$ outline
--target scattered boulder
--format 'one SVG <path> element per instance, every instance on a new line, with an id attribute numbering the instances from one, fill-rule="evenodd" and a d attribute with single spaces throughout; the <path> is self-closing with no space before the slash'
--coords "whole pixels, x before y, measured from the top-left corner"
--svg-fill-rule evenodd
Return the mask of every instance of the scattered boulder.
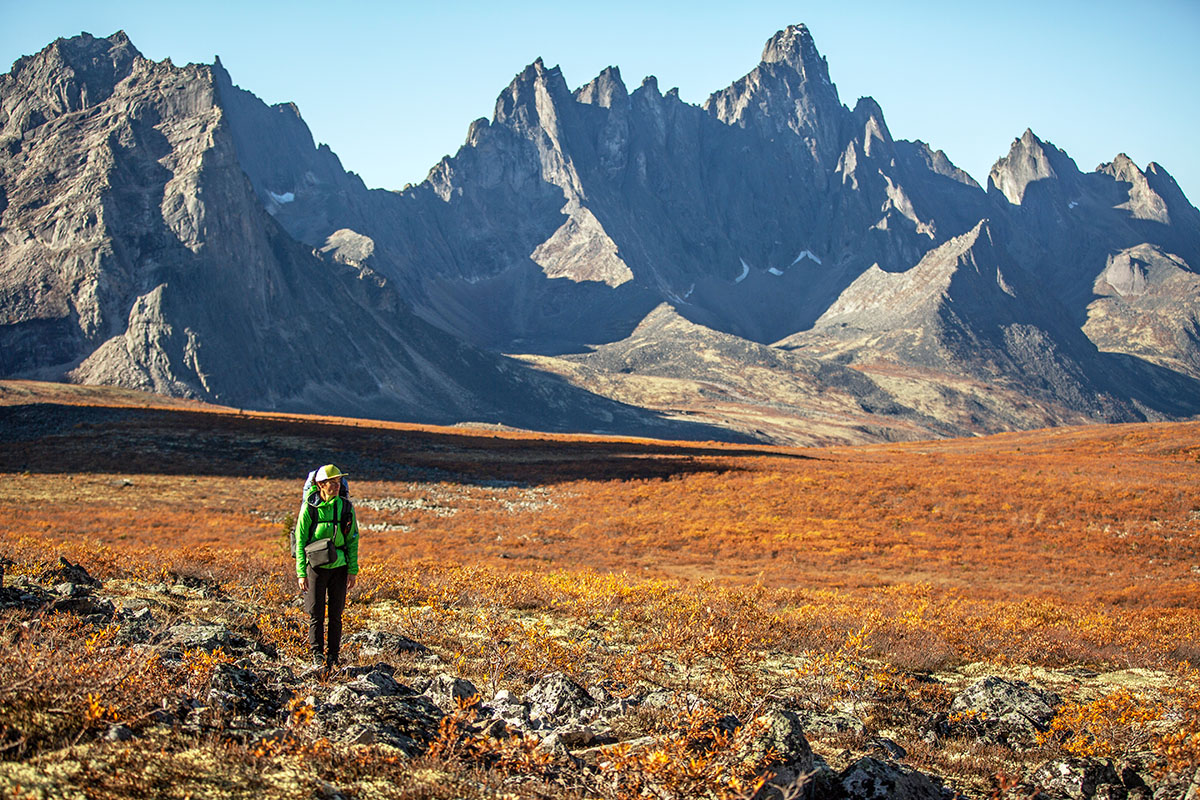
<path id="1" fill-rule="evenodd" d="M 1071 800 L 1090 800 L 1104 796 L 1113 800 L 1126 800 L 1127 790 L 1110 761 L 1096 758 L 1071 758 L 1064 760 L 1047 763 L 1035 771 L 1029 781 L 1047 797 L 1064 798 Z"/>
<path id="2" fill-rule="evenodd" d="M 541 726 L 535 726 L 531 718 L 529 704 L 519 699 L 507 690 L 500 690 L 495 695 L 485 706 L 482 710 L 489 715 L 491 719 L 502 724 L 502 728 L 493 726 L 489 727 L 492 735 L 501 734 L 505 735 L 515 732 L 529 732 Z"/>
<path id="3" fill-rule="evenodd" d="M 166 709 L 161 708 L 153 710 L 147 717 L 147 720 L 150 724 L 155 725 L 170 726 L 174 725 L 176 720 L 174 715 Z"/>
<path id="4" fill-rule="evenodd" d="M 317 732 L 341 743 L 395 747 L 408 756 L 420 755 L 436 735 L 443 712 L 427 697 L 419 695 L 404 696 L 381 696 L 373 698 L 363 698 L 361 702 L 351 706 L 328 704 L 318 709 L 314 719 Z"/>
<path id="5" fill-rule="evenodd" d="M 477 689 L 471 682 L 446 673 L 442 673 L 433 679 L 424 693 L 437 707 L 444 711 L 449 712 L 457 708 L 459 700 L 466 700 L 478 695 Z"/>
<path id="6" fill-rule="evenodd" d="M 131 740 L 134 736 L 134 730 L 123 724 L 113 724 L 106 733 L 105 737 L 108 741 L 117 742 L 122 742 Z"/>
<path id="7" fill-rule="evenodd" d="M 562 672 L 546 675 L 526 694 L 525 701 L 530 707 L 531 717 L 544 717 L 554 721 L 577 720 L 583 710 L 597 706 L 596 702 L 584 688 Z"/>
<path id="8" fill-rule="evenodd" d="M 757 718 L 754 724 L 761 727 L 761 732 L 744 747 L 742 754 L 744 760 L 758 761 L 773 774 L 770 782 L 776 793 L 786 797 L 789 787 L 807 784 L 820 769 L 804 733 L 802 720 L 798 714 L 785 710 L 774 710 Z"/>
<path id="9" fill-rule="evenodd" d="M 427 647 L 409 638 L 399 634 L 385 631 L 373 630 L 365 630 L 345 638 L 345 643 L 349 645 L 358 645 L 361 658 L 368 658 L 384 657 L 405 654 L 425 654 L 430 652 Z"/>
<path id="10" fill-rule="evenodd" d="M 949 715 L 945 712 L 936 712 L 931 714 L 918 724 L 917 729 L 926 743 L 936 745 L 943 739 L 951 735 L 953 730 L 949 720 Z"/>
<path id="11" fill-rule="evenodd" d="M 8 586 L 0 587 L 0 609 L 19 609 L 27 611 L 35 611 L 55 601 L 54 595 L 21 576 L 10 580 Z"/>
<path id="12" fill-rule="evenodd" d="M 707 705 L 704 699 L 693 693 L 685 693 L 659 688 L 640 696 L 640 705 L 646 708 L 656 708 L 682 710 L 690 712 Z"/>
<path id="13" fill-rule="evenodd" d="M 873 751 L 881 755 L 885 758 L 893 760 L 903 760 L 907 755 L 907 750 L 892 740 L 886 737 L 877 737 L 868 742 L 868 750 Z"/>
<path id="14" fill-rule="evenodd" d="M 117 641 L 122 644 L 143 644 L 152 640 L 158 623 L 149 607 L 143 607 L 135 611 L 123 610 L 116 613 L 115 620 L 119 626 Z"/>
<path id="15" fill-rule="evenodd" d="M 555 729 L 554 734 L 567 749 L 575 749 L 591 745 L 597 738 L 597 732 L 591 726 L 569 724 Z"/>
<path id="16" fill-rule="evenodd" d="M 383 696 L 408 695 L 417 694 L 410 688 L 402 685 L 395 680 L 392 671 L 379 668 L 373 668 L 355 676 L 353 680 L 338 689 L 344 689 L 360 697 L 373 698 Z"/>
<path id="17" fill-rule="evenodd" d="M 1047 731 L 1062 701 L 1055 693 L 1040 689 L 1020 680 L 1010 680 L 994 676 L 986 676 L 973 683 L 955 697 L 951 705 L 951 712 L 973 715 L 968 725 L 985 737 L 1006 744 L 1013 734 L 1024 736 Z"/>
<path id="18" fill-rule="evenodd" d="M 60 583 L 74 584 L 89 589 L 101 586 L 101 582 L 90 575 L 85 568 L 78 564 L 74 564 L 64 557 L 60 557 L 58 568 L 51 573 L 51 579 L 57 579 Z"/>
<path id="19" fill-rule="evenodd" d="M 211 708 L 216 708 L 228 713 L 254 716 L 259 720 L 273 720 L 292 695 L 290 690 L 278 684 L 271 686 L 266 679 L 240 664 L 219 664 L 214 668 L 206 703 Z"/>
<path id="20" fill-rule="evenodd" d="M 160 642 L 164 644 L 186 650 L 200 649 L 211 653 L 220 648 L 228 652 L 236 648 L 244 648 L 247 644 L 245 640 L 235 634 L 227 626 L 184 623 L 173 626 L 164 631 Z"/>
<path id="21" fill-rule="evenodd" d="M 869 757 L 863 757 L 846 768 L 839 776 L 842 789 L 850 800 L 946 800 L 951 794 L 944 789 L 939 780 L 929 775 L 895 763 L 882 761 Z"/>

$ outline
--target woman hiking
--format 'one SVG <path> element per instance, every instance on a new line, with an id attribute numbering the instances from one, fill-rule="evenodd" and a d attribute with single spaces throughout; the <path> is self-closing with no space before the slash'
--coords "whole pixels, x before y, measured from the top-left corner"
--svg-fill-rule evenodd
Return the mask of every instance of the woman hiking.
<path id="1" fill-rule="evenodd" d="M 304 595 L 304 608 L 309 617 L 309 643 L 314 666 L 331 669 L 338 663 L 342 626 L 341 618 L 348 591 L 355 586 L 358 569 L 358 528 L 353 506 L 341 493 L 345 474 L 336 465 L 328 464 L 318 469 L 314 477 L 315 488 L 306 494 L 295 528 L 295 555 L 299 589 Z M 328 610 L 327 638 L 324 623 L 326 606 Z"/>

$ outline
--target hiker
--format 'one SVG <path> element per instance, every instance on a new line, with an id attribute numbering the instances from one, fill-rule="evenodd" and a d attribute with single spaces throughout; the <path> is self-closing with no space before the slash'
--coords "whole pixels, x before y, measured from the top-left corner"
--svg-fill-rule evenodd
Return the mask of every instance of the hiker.
<path id="1" fill-rule="evenodd" d="M 345 474 L 336 465 L 326 464 L 313 475 L 315 488 L 307 492 L 295 528 L 295 556 L 299 589 L 304 595 L 304 608 L 309 617 L 309 643 L 314 666 L 332 669 L 338 662 L 342 625 L 341 617 L 348 591 L 355 586 L 358 569 L 358 529 L 353 507 L 348 498 L 342 495 Z M 324 620 L 326 607 L 328 607 L 328 629 L 325 637 Z"/>

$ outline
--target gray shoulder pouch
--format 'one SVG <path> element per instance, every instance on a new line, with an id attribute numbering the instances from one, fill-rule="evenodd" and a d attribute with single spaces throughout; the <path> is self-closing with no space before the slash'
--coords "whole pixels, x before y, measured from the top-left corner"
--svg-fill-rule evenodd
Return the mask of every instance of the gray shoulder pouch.
<path id="1" fill-rule="evenodd" d="M 332 538 L 316 539 L 304 548 L 308 565 L 314 567 L 322 566 L 334 562 L 337 557 L 337 551 Z"/>

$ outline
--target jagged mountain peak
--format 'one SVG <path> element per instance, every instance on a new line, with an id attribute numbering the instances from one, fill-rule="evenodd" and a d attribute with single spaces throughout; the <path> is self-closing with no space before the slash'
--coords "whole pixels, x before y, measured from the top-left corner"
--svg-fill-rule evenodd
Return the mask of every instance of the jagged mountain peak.
<path id="1" fill-rule="evenodd" d="M 799 73 L 807 77 L 823 77 L 828 81 L 828 67 L 826 59 L 817 50 L 814 39 L 806 25 L 797 23 L 779 31 L 767 41 L 762 52 L 761 63 L 766 64 L 780 63 L 789 65 Z"/>
<path id="2" fill-rule="evenodd" d="M 1144 172 L 1124 153 L 1119 153 L 1112 162 L 1099 165 L 1096 172 L 1110 176 L 1127 187 L 1128 200 L 1117 207 L 1127 210 L 1136 219 L 1145 219 L 1169 224 L 1171 220 L 1170 210 L 1166 199 L 1156 191 L 1150 180 L 1150 176 Z M 1173 180 L 1168 184 L 1155 175 L 1155 183 L 1170 194 Z"/>
<path id="3" fill-rule="evenodd" d="M 532 122 L 539 117 L 546 98 L 556 101 L 565 98 L 570 98 L 571 94 L 558 66 L 547 68 L 542 58 L 538 57 L 513 79 L 497 99 L 494 114 L 494 121 L 502 124 L 516 122 L 518 126 Z"/>
<path id="4" fill-rule="evenodd" d="M 619 68 L 615 66 L 608 66 L 597 77 L 577 90 L 574 96 L 578 102 L 608 108 L 625 103 L 628 99 L 629 94 L 620 74 Z"/>
<path id="5" fill-rule="evenodd" d="M 1022 136 L 1014 141 L 1007 156 L 998 159 L 989 172 L 988 191 L 1001 193 L 1012 205 L 1022 205 L 1027 189 L 1034 182 L 1046 180 L 1074 183 L 1080 174 L 1077 165 L 1067 154 L 1048 141 L 1043 141 L 1028 127 Z"/>
<path id="6" fill-rule="evenodd" d="M 1145 180 L 1146 176 L 1133 160 L 1123 152 L 1116 155 L 1112 161 L 1098 166 L 1096 170 L 1110 175 L 1119 180 L 1136 181 Z"/>
<path id="7" fill-rule="evenodd" d="M 769 140 L 782 135 L 797 158 L 799 168 L 808 173 L 819 185 L 823 185 L 826 173 L 832 170 L 843 147 L 840 132 L 847 111 L 838 98 L 836 87 L 830 79 L 826 60 L 817 50 L 808 29 L 802 25 L 793 25 L 775 34 L 765 45 L 761 64 L 725 89 L 713 93 L 705 102 L 704 109 L 726 124 L 756 130 Z"/>
<path id="8" fill-rule="evenodd" d="M 107 37 L 98 38 L 87 32 L 82 32 L 77 36 L 58 39 L 41 52 L 60 58 L 69 66 L 79 69 L 90 69 L 106 61 L 117 64 L 127 62 L 141 55 L 123 30 L 119 30 Z"/>
<path id="9" fill-rule="evenodd" d="M 106 38 L 97 38 L 85 32 L 71 38 L 59 38 L 33 56 L 25 56 L 14 62 L 11 72 L 0 79 L 0 86 L 8 97 L 22 96 L 19 102 L 6 101 L 0 111 L 0 125 L 7 125 L 10 119 L 17 120 L 21 133 L 48 119 L 96 105 L 110 96 L 116 85 L 130 74 L 135 62 L 143 58 L 122 30 Z"/>
<path id="10" fill-rule="evenodd" d="M 873 155 L 874 141 L 878 140 L 885 145 L 885 151 L 890 152 L 893 140 L 885 120 L 882 109 L 872 97 L 860 97 L 852 113 L 856 129 L 861 132 L 864 148 L 868 156 Z"/>

